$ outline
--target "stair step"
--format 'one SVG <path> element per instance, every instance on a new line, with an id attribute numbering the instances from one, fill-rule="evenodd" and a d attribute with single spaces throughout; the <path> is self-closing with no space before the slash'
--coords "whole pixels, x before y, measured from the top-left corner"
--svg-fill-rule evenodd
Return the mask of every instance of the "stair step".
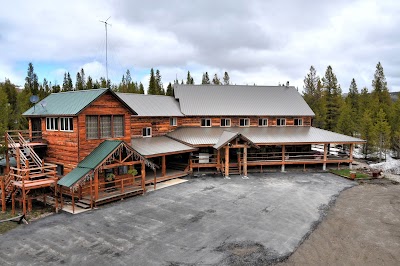
<path id="1" fill-rule="evenodd" d="M 86 199 L 79 199 L 81 200 L 77 201 L 85 204 L 90 205 L 90 200 Z"/>
<path id="2" fill-rule="evenodd" d="M 85 204 L 80 202 L 76 202 L 78 203 L 75 203 L 75 205 L 84 209 L 86 209 L 90 208 L 90 205 Z"/>

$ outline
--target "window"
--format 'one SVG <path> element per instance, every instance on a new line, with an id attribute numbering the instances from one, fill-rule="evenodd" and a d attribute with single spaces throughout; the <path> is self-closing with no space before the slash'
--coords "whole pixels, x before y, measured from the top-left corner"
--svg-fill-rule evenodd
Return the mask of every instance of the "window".
<path id="1" fill-rule="evenodd" d="M 100 138 L 108 138 L 112 137 L 111 130 L 111 116 L 100 116 Z"/>
<path id="2" fill-rule="evenodd" d="M 294 121 L 294 125 L 297 126 L 302 126 L 303 125 L 302 121 L 303 122 L 301 118 L 295 118 Z"/>
<path id="3" fill-rule="evenodd" d="M 87 139 L 111 138 L 124 137 L 124 116 L 120 115 L 110 116 L 112 115 L 105 116 L 101 116 L 93 115 L 91 116 L 86 116 L 86 135 Z"/>
<path id="4" fill-rule="evenodd" d="M 113 116 L 113 129 L 114 137 L 123 137 L 124 135 L 124 117 L 121 115 L 117 116 Z"/>
<path id="5" fill-rule="evenodd" d="M 268 125 L 268 119 L 262 118 L 260 118 L 258 124 L 259 127 L 267 127 Z"/>
<path id="6" fill-rule="evenodd" d="M 231 125 L 231 119 L 229 118 L 222 118 L 220 124 L 221 127 L 230 127 Z"/>
<path id="7" fill-rule="evenodd" d="M 147 128 L 143 128 L 143 137 L 151 137 L 151 133 L 152 129 L 151 127 L 145 127 Z"/>
<path id="8" fill-rule="evenodd" d="M 173 117 L 175 118 L 170 118 L 170 126 L 177 126 L 177 118 Z"/>
<path id="9" fill-rule="evenodd" d="M 201 118 L 201 127 L 211 127 L 211 119 L 207 118 L 203 118 L 202 120 Z"/>
<path id="10" fill-rule="evenodd" d="M 46 118 L 46 130 L 53 131 L 59 130 L 58 129 L 58 118 Z"/>
<path id="11" fill-rule="evenodd" d="M 284 118 L 278 118 L 277 121 L 277 126 L 285 126 L 286 124 L 286 119 Z"/>
<path id="12" fill-rule="evenodd" d="M 239 122 L 240 127 L 249 127 L 250 123 L 250 122 L 249 118 L 241 118 Z"/>
<path id="13" fill-rule="evenodd" d="M 98 116 L 86 116 L 86 135 L 87 139 L 98 139 Z"/>
<path id="14" fill-rule="evenodd" d="M 72 118 L 67 118 L 61 117 L 60 120 L 60 131 L 73 131 L 73 118 L 71 117 Z"/>
<path id="15" fill-rule="evenodd" d="M 58 176 L 63 176 L 64 174 L 64 166 L 61 164 L 57 164 L 57 169 L 56 167 L 57 173 Z"/>

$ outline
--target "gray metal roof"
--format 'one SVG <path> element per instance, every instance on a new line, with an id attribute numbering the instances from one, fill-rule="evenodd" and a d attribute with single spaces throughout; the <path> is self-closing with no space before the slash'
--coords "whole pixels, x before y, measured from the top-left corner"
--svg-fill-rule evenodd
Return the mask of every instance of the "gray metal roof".
<path id="1" fill-rule="evenodd" d="M 175 116 L 175 117 L 184 115 L 181 113 L 178 101 L 173 97 L 169 96 L 155 95 L 148 95 L 128 93 L 117 93 L 118 96 L 136 112 L 140 116 L 157 116 L 161 117 Z"/>
<path id="2" fill-rule="evenodd" d="M 259 144 L 271 144 L 308 143 L 312 144 L 317 143 L 360 143 L 365 142 L 364 140 L 325 130 L 313 127 L 288 127 L 240 127 L 224 128 L 216 127 L 206 128 L 182 127 L 168 134 L 168 136 L 191 145 L 213 145 L 217 144 L 223 131 L 238 132 L 254 143 Z"/>
<path id="3" fill-rule="evenodd" d="M 215 149 L 219 149 L 230 141 L 238 136 L 239 134 L 238 132 L 234 132 L 226 131 L 227 130 L 223 131 L 217 143 L 213 146 Z"/>
<path id="4" fill-rule="evenodd" d="M 165 154 L 179 152 L 189 152 L 197 149 L 165 136 L 157 136 L 159 137 L 139 138 L 135 138 L 131 140 L 131 147 L 144 156 L 152 156 L 161 154 Z"/>
<path id="5" fill-rule="evenodd" d="M 176 85 L 174 89 L 175 98 L 179 100 L 181 112 L 188 116 L 198 116 L 196 115 L 209 116 L 234 115 L 241 116 L 258 116 L 262 115 L 275 116 L 314 116 L 314 113 L 297 90 L 293 87 L 279 86 L 258 86 L 236 85 Z"/>

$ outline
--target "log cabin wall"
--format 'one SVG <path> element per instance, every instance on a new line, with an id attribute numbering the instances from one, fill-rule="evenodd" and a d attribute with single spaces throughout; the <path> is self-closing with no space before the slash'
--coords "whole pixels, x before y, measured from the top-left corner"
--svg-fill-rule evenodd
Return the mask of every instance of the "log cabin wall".
<path id="1" fill-rule="evenodd" d="M 234 117 L 230 116 L 210 117 L 205 116 L 201 117 L 178 117 L 178 127 L 200 127 L 201 123 L 201 119 L 206 118 L 210 118 L 212 127 L 220 127 L 220 122 L 221 118 L 231 118 L 231 127 L 235 127 L 235 126 L 239 127 L 240 118 L 250 118 L 250 127 L 258 127 L 258 122 L 260 118 L 264 118 L 268 119 L 268 126 L 276 126 L 276 122 L 277 118 L 286 118 L 286 126 L 294 126 L 294 118 L 303 118 L 303 126 L 311 126 L 311 117 L 279 117 L 263 116 L 251 117 L 253 116 L 245 117 Z"/>
<path id="2" fill-rule="evenodd" d="M 46 155 L 44 158 L 45 162 L 60 164 L 64 166 L 64 174 L 70 172 L 78 163 L 78 126 L 77 117 L 73 117 L 73 132 L 55 130 L 53 131 L 46 129 L 46 118 L 41 118 L 42 137 L 47 143 L 47 150 Z"/>
<path id="3" fill-rule="evenodd" d="M 144 117 L 132 116 L 131 119 L 131 132 L 132 138 L 136 138 L 144 136 L 143 135 L 143 128 L 151 127 L 152 129 L 152 136 L 159 136 L 164 135 L 176 129 L 180 126 L 180 118 L 177 118 L 177 126 L 174 126 L 170 125 L 170 117 Z"/>
<path id="4" fill-rule="evenodd" d="M 79 114 L 78 118 L 79 138 L 79 142 L 78 161 L 82 160 L 88 155 L 102 142 L 107 139 L 122 140 L 130 144 L 131 136 L 131 126 L 130 122 L 131 112 L 119 101 L 109 92 L 100 97 L 91 104 Z M 113 116 L 122 115 L 124 123 L 124 137 L 112 137 L 91 139 L 87 139 L 86 128 L 86 116 L 90 115 L 99 116 L 105 115 L 109 115 Z"/>

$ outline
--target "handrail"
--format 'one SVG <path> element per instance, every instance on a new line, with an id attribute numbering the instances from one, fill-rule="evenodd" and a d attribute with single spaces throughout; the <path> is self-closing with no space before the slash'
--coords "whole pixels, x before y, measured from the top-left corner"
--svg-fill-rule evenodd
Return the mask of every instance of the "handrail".
<path id="1" fill-rule="evenodd" d="M 26 167 L 26 164 L 27 158 L 24 153 L 23 153 L 21 149 L 17 149 L 17 144 L 14 140 L 10 135 L 7 131 L 6 133 L 8 144 L 9 145 L 11 146 L 12 150 L 16 155 L 18 150 L 19 150 L 20 161 L 23 166 Z"/>
<path id="2" fill-rule="evenodd" d="M 26 148 L 28 149 L 30 153 L 30 157 L 32 158 L 34 162 L 37 166 L 41 167 L 43 166 L 43 162 L 33 149 L 34 148 L 30 147 L 24 138 L 21 134 L 22 133 L 18 132 L 19 142 L 20 140 L 20 144 L 25 150 Z"/>

